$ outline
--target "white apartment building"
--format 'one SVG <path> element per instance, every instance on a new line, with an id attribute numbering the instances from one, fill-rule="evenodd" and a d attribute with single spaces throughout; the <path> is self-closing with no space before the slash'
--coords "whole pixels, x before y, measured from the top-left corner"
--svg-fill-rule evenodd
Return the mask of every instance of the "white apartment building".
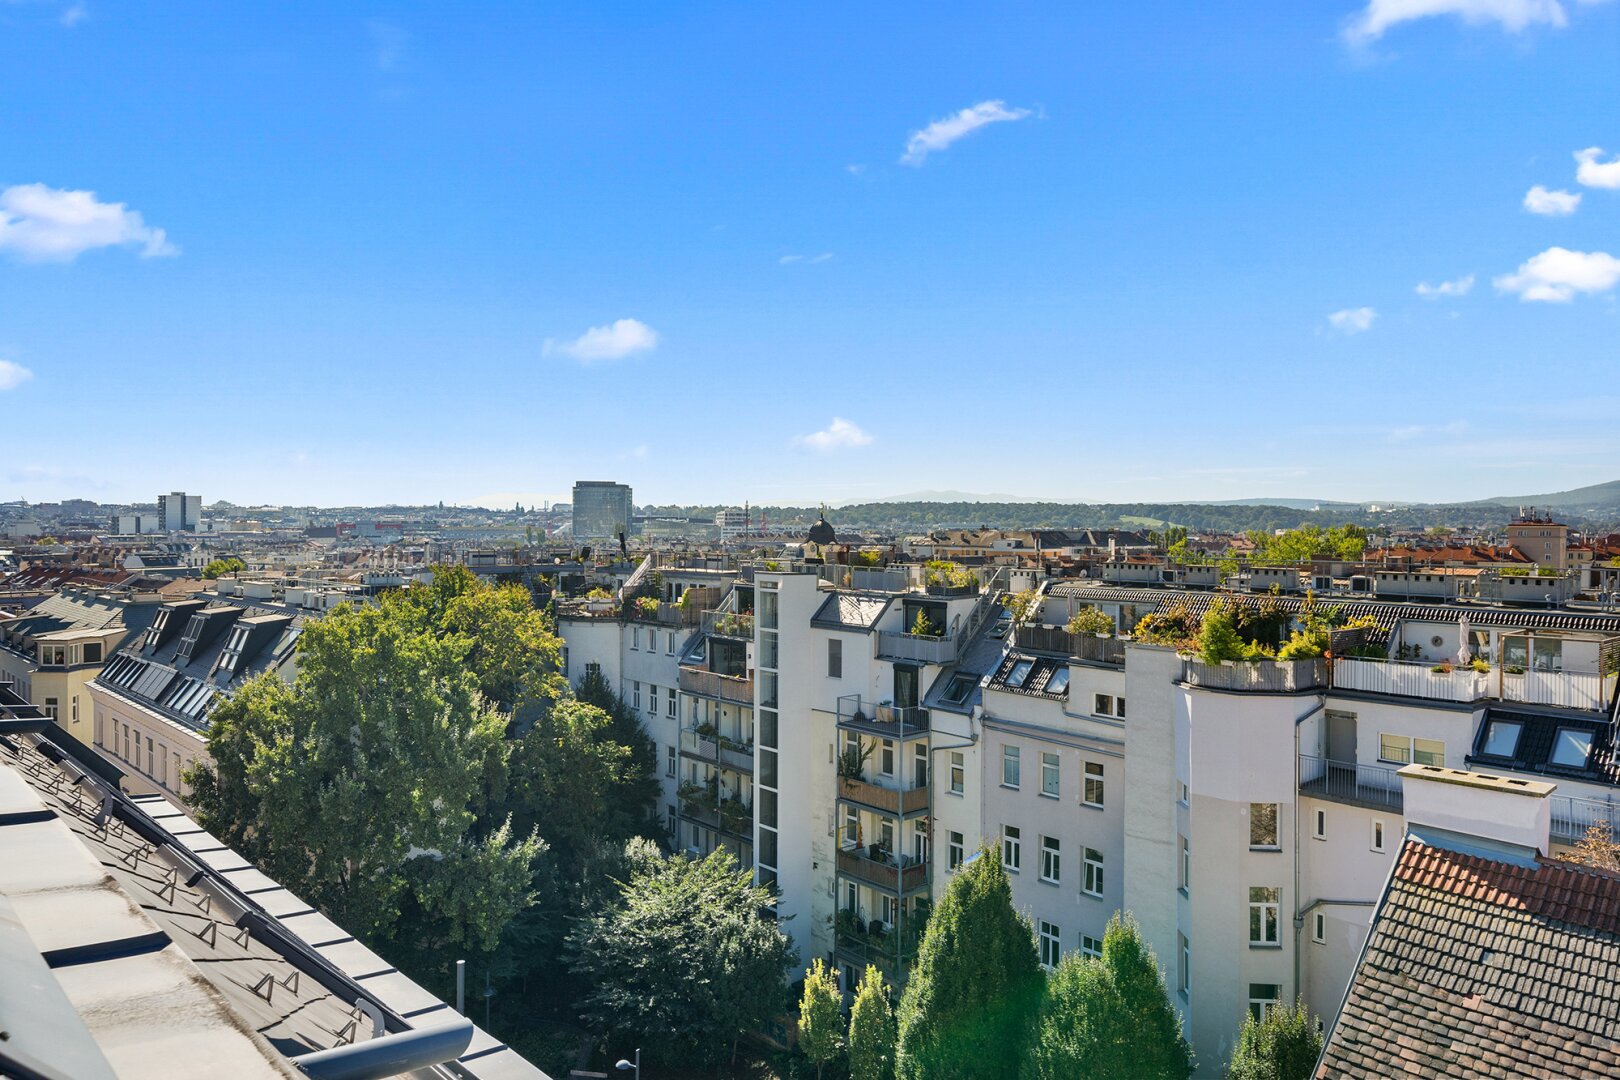
<path id="1" fill-rule="evenodd" d="M 828 957 L 847 981 L 870 961 L 901 982 L 932 898 L 975 847 L 988 843 L 1011 871 L 1015 905 L 1029 917 L 1043 963 L 1098 948 L 1108 917 L 1122 908 L 1135 915 L 1156 952 L 1205 1074 L 1221 1071 L 1246 1013 L 1299 995 L 1331 1025 L 1406 829 L 1403 768 L 1471 770 L 1513 785 L 1553 783 L 1547 802 L 1553 847 L 1571 845 L 1590 823 L 1613 821 L 1620 768 L 1614 760 L 1615 672 L 1620 666 L 1620 615 L 1478 604 L 1345 602 L 1342 613 L 1375 620 L 1369 639 L 1404 660 L 1356 657 L 1216 666 L 1121 637 L 1073 637 L 1060 628 L 1080 606 L 1097 606 L 1123 627 L 1179 604 L 1201 614 L 1212 592 L 1053 582 L 1028 623 L 1014 628 L 996 598 L 999 578 L 984 589 L 927 588 L 922 567 L 871 569 L 804 564 L 744 567 L 720 607 L 753 612 L 752 626 L 706 615 L 678 654 L 677 747 L 681 784 L 716 778 L 715 798 L 737 794 L 752 811 L 756 877 L 775 886 L 801 962 Z M 672 822 L 679 847 L 705 850 L 739 831 L 717 818 L 720 840 L 693 833 L 682 799 Z M 700 743 L 695 725 L 717 714 L 738 718 L 712 752 Z M 565 622 L 574 676 L 598 651 Z M 1492 813 L 1461 786 L 1459 815 Z M 731 690 L 735 714 L 718 714 L 720 685 Z M 1269 600 L 1296 618 L 1304 597 Z M 752 690 L 752 747 L 742 704 Z M 1488 671 L 1458 662 L 1464 646 Z M 667 643 L 658 661 L 669 680 Z"/>

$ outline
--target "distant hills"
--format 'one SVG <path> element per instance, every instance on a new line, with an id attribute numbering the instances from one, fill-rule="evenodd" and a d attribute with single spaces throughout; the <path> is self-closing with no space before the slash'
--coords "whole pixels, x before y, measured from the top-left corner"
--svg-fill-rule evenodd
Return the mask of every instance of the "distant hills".
<path id="1" fill-rule="evenodd" d="M 1620 480 L 1616 480 L 1559 492 L 1509 497 L 1497 497 L 1482 501 L 1504 506 L 1569 510 L 1591 513 L 1610 513 L 1620 510 Z"/>

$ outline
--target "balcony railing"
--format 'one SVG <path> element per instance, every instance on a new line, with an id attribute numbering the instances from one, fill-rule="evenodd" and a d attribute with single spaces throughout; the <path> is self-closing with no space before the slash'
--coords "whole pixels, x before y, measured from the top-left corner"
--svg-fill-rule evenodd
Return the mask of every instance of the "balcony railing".
<path id="1" fill-rule="evenodd" d="M 1327 664 L 1324 660 L 1306 660 L 1243 662 L 1227 664 L 1207 664 L 1198 660 L 1183 661 L 1182 681 L 1188 685 L 1217 690 L 1268 693 L 1290 693 L 1328 686 Z"/>
<path id="2" fill-rule="evenodd" d="M 929 730 L 929 716 L 927 710 L 916 707 L 901 708 L 886 704 L 873 704 L 864 702 L 859 695 L 847 695 L 838 699 L 837 722 L 840 727 L 888 738 L 901 740 L 919 737 Z"/>
<path id="3" fill-rule="evenodd" d="M 1595 673 L 1527 671 L 1521 674 L 1511 674 L 1504 671 L 1500 673 L 1500 695 L 1504 700 L 1559 707 L 1592 710 L 1604 710 L 1606 701 L 1604 677 Z"/>
<path id="4" fill-rule="evenodd" d="M 754 682 L 752 678 L 728 676 L 694 667 L 680 666 L 678 674 L 678 687 L 683 692 L 726 702 L 752 706 L 754 697 Z"/>
<path id="5" fill-rule="evenodd" d="M 1342 658 L 1334 661 L 1332 675 L 1333 688 L 1443 701 L 1472 702 L 1488 696 L 1488 675 L 1468 668 L 1458 668 L 1447 672 L 1435 671 L 1431 664 L 1370 659 Z"/>
<path id="6" fill-rule="evenodd" d="M 863 779 L 840 776 L 838 780 L 838 797 L 887 814 L 907 815 L 927 810 L 929 802 L 929 792 L 925 786 L 898 790 L 892 786 L 886 787 Z"/>
<path id="7" fill-rule="evenodd" d="M 683 754 L 698 760 L 750 774 L 753 770 L 753 748 L 751 743 L 744 743 L 721 736 L 700 733 L 692 727 L 682 729 L 680 746 Z"/>
<path id="8" fill-rule="evenodd" d="M 869 849 L 847 845 L 838 851 L 838 872 L 874 887 L 903 896 L 927 886 L 929 881 L 927 864 L 918 862 L 908 857 L 896 857 L 894 853 L 880 852 L 877 858 L 872 857 Z"/>
<path id="9" fill-rule="evenodd" d="M 1033 651 L 1052 653 L 1087 661 L 1117 665 L 1125 663 L 1125 641 L 1116 637 L 1099 638 L 1094 635 L 1075 635 L 1062 628 L 1021 624 L 1014 631 L 1014 645 L 1018 648 Z"/>
<path id="10" fill-rule="evenodd" d="M 917 946 L 915 935 L 907 935 L 909 940 L 902 945 L 899 935 L 892 931 L 880 934 L 862 933 L 840 929 L 836 936 L 836 951 L 861 970 L 868 964 L 875 965 L 896 984 L 903 983 L 910 964 L 915 959 Z"/>
<path id="11" fill-rule="evenodd" d="M 752 808 L 750 804 L 744 804 L 728 798 L 721 806 L 709 801 L 684 801 L 682 805 L 682 817 L 751 841 L 752 834 Z"/>
<path id="12" fill-rule="evenodd" d="M 1620 821 L 1620 803 L 1609 800 L 1554 795 L 1549 797 L 1551 815 L 1551 834 L 1553 838 L 1568 843 L 1574 843 L 1582 838 L 1590 827 L 1595 825 L 1606 828 L 1610 836 L 1614 836 L 1616 824 Z"/>
<path id="13" fill-rule="evenodd" d="M 750 613 L 743 614 L 721 611 L 704 611 L 702 615 L 702 629 L 705 633 L 718 636 L 743 640 L 752 640 L 754 636 L 754 616 Z"/>
<path id="14" fill-rule="evenodd" d="M 1300 755 L 1300 794 L 1366 806 L 1401 810 L 1403 805 L 1402 784 L 1395 769 L 1331 760 L 1314 756 Z"/>
<path id="15" fill-rule="evenodd" d="M 953 662 L 956 655 L 955 644 L 949 636 L 937 637 L 928 637 L 893 631 L 879 631 L 877 654 L 882 659 L 923 663 L 942 664 Z"/>

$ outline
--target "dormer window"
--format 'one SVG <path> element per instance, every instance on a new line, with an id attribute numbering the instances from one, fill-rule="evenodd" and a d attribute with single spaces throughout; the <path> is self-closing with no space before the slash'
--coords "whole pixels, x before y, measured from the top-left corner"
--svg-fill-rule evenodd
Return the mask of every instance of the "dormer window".
<path id="1" fill-rule="evenodd" d="M 176 663 L 182 665 L 190 663 L 191 655 L 207 619 L 201 614 L 195 614 L 188 621 L 175 656 Z"/>
<path id="2" fill-rule="evenodd" d="M 152 624 L 148 629 L 144 646 L 148 650 L 156 648 L 169 619 L 173 613 L 173 609 L 167 608 L 162 608 L 157 612 Z"/>
<path id="3" fill-rule="evenodd" d="M 1010 688 L 1021 688 L 1033 667 L 1033 661 L 1024 659 L 1015 662 L 1006 680 L 1006 685 Z"/>
<path id="4" fill-rule="evenodd" d="M 1521 728 L 1520 722 L 1493 720 L 1487 725 L 1485 738 L 1481 752 L 1485 755 L 1512 759 L 1516 750 Z"/>
<path id="5" fill-rule="evenodd" d="M 236 666 L 240 660 L 248 638 L 250 630 L 249 626 L 238 626 L 233 627 L 226 645 L 221 654 L 218 664 L 218 669 L 235 674 Z"/>

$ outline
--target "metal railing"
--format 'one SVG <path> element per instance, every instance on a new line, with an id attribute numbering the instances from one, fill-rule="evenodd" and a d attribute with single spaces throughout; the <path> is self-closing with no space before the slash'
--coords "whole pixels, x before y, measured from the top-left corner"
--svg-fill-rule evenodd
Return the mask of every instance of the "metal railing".
<path id="1" fill-rule="evenodd" d="M 956 645 L 951 636 L 927 637 L 892 631 L 879 631 L 877 655 L 884 659 L 939 664 L 951 663 L 956 659 Z"/>
<path id="2" fill-rule="evenodd" d="M 735 677 L 682 665 L 678 672 L 678 687 L 683 692 L 726 702 L 752 706 L 754 697 L 754 680 L 746 677 Z"/>
<path id="3" fill-rule="evenodd" d="M 1125 641 L 1116 637 L 1099 638 L 1094 635 L 1075 635 L 1062 628 L 1022 624 L 1014 629 L 1014 644 L 1017 648 L 1058 654 L 1086 661 L 1117 665 L 1125 663 Z"/>
<path id="4" fill-rule="evenodd" d="M 1528 671 L 1520 674 L 1511 674 L 1504 671 L 1500 675 L 1500 696 L 1504 700 L 1566 708 L 1601 710 L 1605 708 L 1605 678 L 1597 673 Z"/>
<path id="5" fill-rule="evenodd" d="M 1402 783 L 1395 769 L 1337 761 L 1309 755 L 1299 755 L 1299 789 L 1301 794 L 1334 800 L 1401 810 L 1403 805 Z"/>
<path id="6" fill-rule="evenodd" d="M 1268 693 L 1290 693 L 1328 686 L 1328 671 L 1326 661 L 1317 659 L 1280 661 L 1236 662 L 1229 664 L 1208 664 L 1195 659 L 1183 661 L 1182 681 L 1189 685 L 1208 689 Z"/>
<path id="7" fill-rule="evenodd" d="M 860 695 L 845 695 L 837 700 L 837 722 L 841 727 L 851 728 L 888 738 L 903 739 L 918 737 L 929 730 L 929 715 L 927 710 L 917 707 L 897 707 L 886 703 L 874 705 L 863 701 Z"/>
<path id="8" fill-rule="evenodd" d="M 702 612 L 702 629 L 704 633 L 730 638 L 752 640 L 754 633 L 754 615 L 712 610 Z"/>
<path id="9" fill-rule="evenodd" d="M 1620 805 L 1611 799 L 1598 799 L 1573 796 L 1561 796 L 1554 794 L 1549 799 L 1551 814 L 1551 834 L 1553 838 L 1572 844 L 1581 839 L 1592 825 L 1603 827 L 1613 837 L 1616 823 L 1620 818 Z"/>
<path id="10" fill-rule="evenodd" d="M 702 734 L 692 727 L 682 728 L 680 746 L 682 753 L 699 760 L 748 774 L 752 774 L 754 761 L 752 742 L 743 743 L 720 736 Z"/>
<path id="11" fill-rule="evenodd" d="M 1349 658 L 1339 658 L 1333 662 L 1332 680 L 1334 688 L 1452 702 L 1471 702 L 1489 696 L 1488 675 L 1468 668 L 1457 668 L 1448 672 L 1433 670 L 1434 665 L 1418 662 Z"/>

